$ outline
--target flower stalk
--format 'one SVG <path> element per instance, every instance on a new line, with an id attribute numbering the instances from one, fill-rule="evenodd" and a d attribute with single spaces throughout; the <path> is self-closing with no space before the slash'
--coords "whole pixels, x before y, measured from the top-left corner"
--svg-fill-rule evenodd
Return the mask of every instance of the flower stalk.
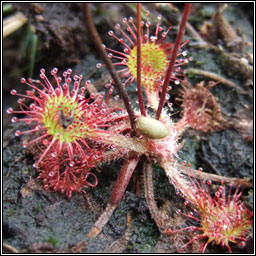
<path id="1" fill-rule="evenodd" d="M 141 31 L 141 3 L 137 3 L 137 84 L 138 98 L 140 110 L 142 115 L 146 116 L 145 108 L 144 107 L 142 93 L 141 74 L 141 46 L 142 42 Z"/>
<path id="2" fill-rule="evenodd" d="M 120 79 L 119 76 L 107 55 L 106 51 L 105 50 L 102 46 L 102 42 L 97 31 L 95 26 L 92 20 L 91 14 L 89 9 L 89 5 L 88 3 L 84 3 L 84 13 L 85 23 L 87 27 L 89 33 L 95 45 L 98 50 L 101 57 L 109 71 L 114 81 L 119 94 L 122 98 L 123 100 L 129 116 L 132 129 L 134 130 L 135 126 L 135 122 L 136 118 L 133 109 L 131 105 L 131 101 L 127 93 L 123 87 Z"/>
<path id="3" fill-rule="evenodd" d="M 179 47 L 180 49 L 180 44 L 184 34 L 186 25 L 189 15 L 190 11 L 191 3 L 186 3 L 185 6 L 185 8 L 182 20 L 180 27 L 175 43 L 174 49 L 172 55 L 171 60 L 168 67 L 165 78 L 164 83 L 161 94 L 161 96 L 157 111 L 156 115 L 156 119 L 159 120 L 166 98 L 167 89 L 170 79 L 175 63 L 178 53 Z"/>

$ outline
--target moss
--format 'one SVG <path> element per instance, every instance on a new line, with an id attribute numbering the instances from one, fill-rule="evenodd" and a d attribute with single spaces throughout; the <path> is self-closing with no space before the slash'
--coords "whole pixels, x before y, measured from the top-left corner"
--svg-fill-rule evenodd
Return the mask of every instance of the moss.
<path id="1" fill-rule="evenodd" d="M 8 215 L 11 216 L 14 214 L 14 209 L 13 208 L 9 208 L 8 211 Z"/>
<path id="2" fill-rule="evenodd" d="M 130 239 L 135 241 L 133 245 L 135 249 L 141 253 L 150 253 L 154 252 L 154 247 L 156 243 L 159 236 L 159 233 L 154 223 L 153 224 L 150 220 L 146 220 L 144 223 L 136 221 L 133 224 L 136 229 L 133 234 L 131 238 Z"/>
<path id="3" fill-rule="evenodd" d="M 51 237 L 47 238 L 46 242 L 48 242 L 54 246 L 55 247 L 57 247 L 59 243 L 59 242 L 56 237 L 50 236 Z"/>
<path id="4" fill-rule="evenodd" d="M 34 214 L 35 212 L 35 214 L 39 213 L 40 209 L 42 208 L 40 204 L 36 203 L 35 203 L 32 210 Z"/>
<path id="5" fill-rule="evenodd" d="M 198 25 L 202 24 L 203 20 L 202 17 L 196 16 L 190 16 L 188 21 L 195 26 L 200 26 Z"/>
<path id="6" fill-rule="evenodd" d="M 241 78 L 241 74 L 239 72 L 235 72 L 235 70 L 231 68 L 235 66 L 233 65 L 238 65 L 234 63 L 233 64 L 232 60 L 228 54 L 223 52 L 224 53 L 219 54 L 216 58 L 216 62 L 222 69 L 223 73 L 224 73 L 235 80 Z"/>
<path id="7" fill-rule="evenodd" d="M 216 63 L 216 54 L 211 51 L 212 50 L 206 49 L 191 49 L 191 51 L 189 51 L 189 57 L 192 57 L 193 59 L 187 66 L 187 67 L 200 68 L 209 71 L 214 72 L 218 74 L 221 72 L 220 69 Z"/>
<path id="8" fill-rule="evenodd" d="M 253 209 L 254 203 L 254 192 L 251 188 L 251 190 L 249 190 L 247 197 L 246 195 L 246 200 L 245 200 L 248 205 Z"/>
<path id="9" fill-rule="evenodd" d="M 207 5 L 202 6 L 202 9 L 200 11 L 200 15 L 204 18 L 208 19 L 212 17 L 212 16 L 216 11 L 216 7 L 212 5 L 207 4 Z"/>

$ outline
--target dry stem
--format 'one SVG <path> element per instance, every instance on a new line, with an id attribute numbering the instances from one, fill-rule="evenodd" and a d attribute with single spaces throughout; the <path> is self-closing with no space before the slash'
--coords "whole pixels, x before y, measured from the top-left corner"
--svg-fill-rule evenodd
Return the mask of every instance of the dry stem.
<path id="1" fill-rule="evenodd" d="M 114 204 L 108 203 L 107 207 L 105 209 L 93 226 L 89 233 L 87 235 L 88 238 L 93 238 L 97 236 L 102 230 L 106 224 L 110 219 L 113 213 L 117 206 L 117 204 Z"/>
<path id="2" fill-rule="evenodd" d="M 140 158 L 140 156 L 132 156 L 126 160 L 122 166 L 121 170 L 117 179 L 114 185 L 114 187 L 111 194 L 110 201 L 107 206 L 106 208 L 93 226 L 91 230 L 87 236 L 90 238 L 94 238 L 95 237 L 99 234 L 106 224 L 110 219 L 112 215 L 112 214 L 118 205 L 123 196 L 132 175 L 137 165 Z"/>
<path id="3" fill-rule="evenodd" d="M 4 19 L 3 24 L 3 38 L 4 38 L 16 31 L 20 28 L 27 22 L 27 18 L 20 12 L 17 13 L 9 17 Z"/>
<path id="4" fill-rule="evenodd" d="M 135 122 L 136 118 L 131 104 L 131 101 L 127 93 L 123 87 L 120 78 L 106 52 L 102 45 L 102 42 L 94 24 L 92 20 L 91 14 L 89 8 L 89 3 L 84 3 L 84 13 L 85 23 L 87 27 L 88 32 L 90 35 L 101 57 L 109 71 L 114 81 L 119 94 L 122 98 L 124 102 L 126 108 L 129 115 L 130 120 L 132 129 L 135 130 Z"/>
<path id="5" fill-rule="evenodd" d="M 7 252 L 12 253 L 14 254 L 15 252 L 15 254 L 20 253 L 17 249 L 12 246 L 5 243 L 3 243 L 3 250 Z"/>
<path id="6" fill-rule="evenodd" d="M 245 90 L 239 88 L 239 86 L 231 81 L 224 78 L 212 72 L 207 71 L 199 69 L 194 68 L 190 68 L 186 70 L 186 74 L 188 74 L 189 73 L 203 76 L 213 80 L 215 80 L 227 86 L 235 89 L 238 93 L 243 94 L 248 94 L 248 92 L 244 91 Z"/>

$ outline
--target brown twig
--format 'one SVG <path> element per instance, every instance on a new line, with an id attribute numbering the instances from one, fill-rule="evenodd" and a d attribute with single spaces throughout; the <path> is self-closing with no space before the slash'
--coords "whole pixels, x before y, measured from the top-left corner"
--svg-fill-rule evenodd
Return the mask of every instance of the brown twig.
<path id="1" fill-rule="evenodd" d="M 186 25 L 189 15 L 190 11 L 191 3 L 187 3 L 186 2 L 183 16 L 179 30 L 175 43 L 174 49 L 172 55 L 170 63 L 169 63 L 165 78 L 164 83 L 161 94 L 161 96 L 157 111 L 156 115 L 156 119 L 159 120 L 165 101 L 166 97 L 167 88 L 169 84 L 170 79 L 172 72 L 178 53 L 179 47 L 185 31 Z"/>
<path id="2" fill-rule="evenodd" d="M 241 37 L 239 37 L 233 28 L 222 14 L 227 7 L 228 5 L 226 4 L 224 4 L 220 6 L 217 11 L 213 17 L 213 28 L 215 28 L 223 38 L 226 45 L 226 46 L 231 48 L 233 50 L 231 51 L 241 52 L 242 50 L 243 43 Z"/>
<path id="3" fill-rule="evenodd" d="M 224 78 L 212 72 L 207 71 L 199 69 L 194 68 L 190 68 L 186 70 L 186 74 L 191 73 L 189 74 L 194 74 L 206 77 L 210 79 L 215 80 L 227 86 L 235 89 L 238 93 L 243 94 L 247 94 L 249 93 L 240 88 L 239 87 L 239 86 L 231 81 Z"/>
<path id="4" fill-rule="evenodd" d="M 144 107 L 142 94 L 141 77 L 141 46 L 142 42 L 141 31 L 141 3 L 137 3 L 137 86 L 138 98 L 140 110 L 142 115 L 146 116 L 145 108 Z"/>
<path id="5" fill-rule="evenodd" d="M 12 246 L 5 243 L 3 243 L 3 249 L 5 252 L 12 253 L 16 253 L 14 254 L 20 253 L 17 249 Z"/>
<path id="6" fill-rule="evenodd" d="M 93 238 L 97 236 L 102 230 L 106 224 L 110 219 L 113 213 L 117 206 L 116 204 L 114 205 L 110 203 L 108 203 L 107 207 L 105 209 L 98 219 L 94 224 L 90 231 L 87 235 L 88 238 Z"/>
<path id="7" fill-rule="evenodd" d="M 111 194 L 110 200 L 105 210 L 104 211 L 93 226 L 91 230 L 88 234 L 87 236 L 90 238 L 96 237 L 101 231 L 106 224 L 110 219 L 112 215 L 112 214 L 118 205 L 122 198 L 124 194 L 129 183 L 131 177 L 137 165 L 140 158 L 140 156 L 132 156 L 126 160 L 122 166 L 121 170 L 117 179 L 114 185 L 114 187 Z"/>
<path id="8" fill-rule="evenodd" d="M 9 17 L 4 19 L 3 22 L 3 38 L 4 38 L 21 28 L 27 21 L 27 18 L 20 12 L 19 12 Z"/>
<path id="9" fill-rule="evenodd" d="M 109 71 L 115 83 L 115 85 L 119 94 L 122 98 L 124 102 L 126 108 L 129 115 L 131 126 L 134 131 L 136 117 L 133 110 L 131 103 L 131 101 L 127 93 L 123 87 L 120 78 L 113 65 L 111 61 L 108 57 L 106 52 L 102 45 L 102 42 L 100 37 L 92 20 L 91 14 L 89 8 L 89 3 L 84 3 L 83 7 L 84 11 L 84 13 L 85 23 L 89 34 L 97 49 L 98 50 L 101 57 Z"/>

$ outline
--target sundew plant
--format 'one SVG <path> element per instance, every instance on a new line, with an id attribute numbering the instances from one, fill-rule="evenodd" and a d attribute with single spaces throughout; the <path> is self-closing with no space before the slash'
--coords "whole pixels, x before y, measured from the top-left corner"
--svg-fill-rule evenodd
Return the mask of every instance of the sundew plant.
<path id="1" fill-rule="evenodd" d="M 239 184 L 231 183 L 227 191 L 225 177 L 219 179 L 222 183 L 213 195 L 209 192 L 210 182 L 206 183 L 202 172 L 191 169 L 191 173 L 185 172 L 183 165 L 179 164 L 178 153 L 183 147 L 182 135 L 189 128 L 206 133 L 209 133 L 224 127 L 225 120 L 221 113 L 219 104 L 210 92 L 211 82 L 205 88 L 204 81 L 194 86 L 188 83 L 183 67 L 191 60 L 185 46 L 189 41 L 182 41 L 190 10 L 191 4 L 186 4 L 177 36 L 175 42 L 169 42 L 168 35 L 173 26 L 164 29 L 161 24 L 161 16 L 157 16 L 157 24 L 151 24 L 149 11 L 145 13 L 148 20 L 141 21 L 141 4 L 137 4 L 137 18 L 123 18 L 115 27 L 116 31 L 109 30 L 109 36 L 118 41 L 124 51 L 112 49 L 102 43 L 93 23 L 88 3 L 84 3 L 84 12 L 87 30 L 104 63 L 97 64 L 98 69 L 104 65 L 110 70 L 112 80 L 104 86 L 108 89 L 88 96 L 87 87 L 91 84 L 90 80 L 84 81 L 82 75 L 73 74 L 71 68 L 59 75 L 57 67 L 50 71 L 51 77 L 42 68 L 38 80 L 21 78 L 21 83 L 29 88 L 24 94 L 20 94 L 16 88 L 11 90 L 11 95 L 18 96 L 19 110 L 8 108 L 7 113 L 15 115 L 11 118 L 12 123 L 23 122 L 28 126 L 25 130 L 16 130 L 14 135 L 23 137 L 23 147 L 34 153 L 34 166 L 38 171 L 38 179 L 46 190 L 59 192 L 71 198 L 74 193 L 86 193 L 86 187 L 97 187 L 98 181 L 94 168 L 119 159 L 123 159 L 123 164 L 113 188 L 108 205 L 86 236 L 90 238 L 96 237 L 102 230 L 121 200 L 136 167 L 141 163 L 144 167 L 144 180 L 145 196 L 151 215 L 160 231 L 167 237 L 185 230 L 194 232 L 194 238 L 182 246 L 180 250 L 197 240 L 203 241 L 199 252 L 205 252 L 209 243 L 220 245 L 232 252 L 231 243 L 238 243 L 244 247 L 252 222 L 252 212 L 242 203 L 239 185 L 233 195 L 230 188 Z M 179 210 L 177 213 L 195 220 L 198 225 L 188 226 L 179 230 L 172 230 L 162 217 L 155 201 L 152 178 L 153 163 L 160 165 L 179 196 L 184 199 L 184 205 L 193 209 L 189 215 Z M 172 117 L 173 110 L 168 93 L 174 85 L 181 88 L 181 96 L 182 118 L 175 122 Z M 138 109 L 134 109 L 129 96 L 125 88 L 134 84 L 137 83 L 138 101 Z M 112 94 L 115 87 L 121 99 L 112 101 Z M 197 173 L 201 173 L 201 178 L 197 181 Z M 118 104 L 122 100 L 124 105 Z"/>

